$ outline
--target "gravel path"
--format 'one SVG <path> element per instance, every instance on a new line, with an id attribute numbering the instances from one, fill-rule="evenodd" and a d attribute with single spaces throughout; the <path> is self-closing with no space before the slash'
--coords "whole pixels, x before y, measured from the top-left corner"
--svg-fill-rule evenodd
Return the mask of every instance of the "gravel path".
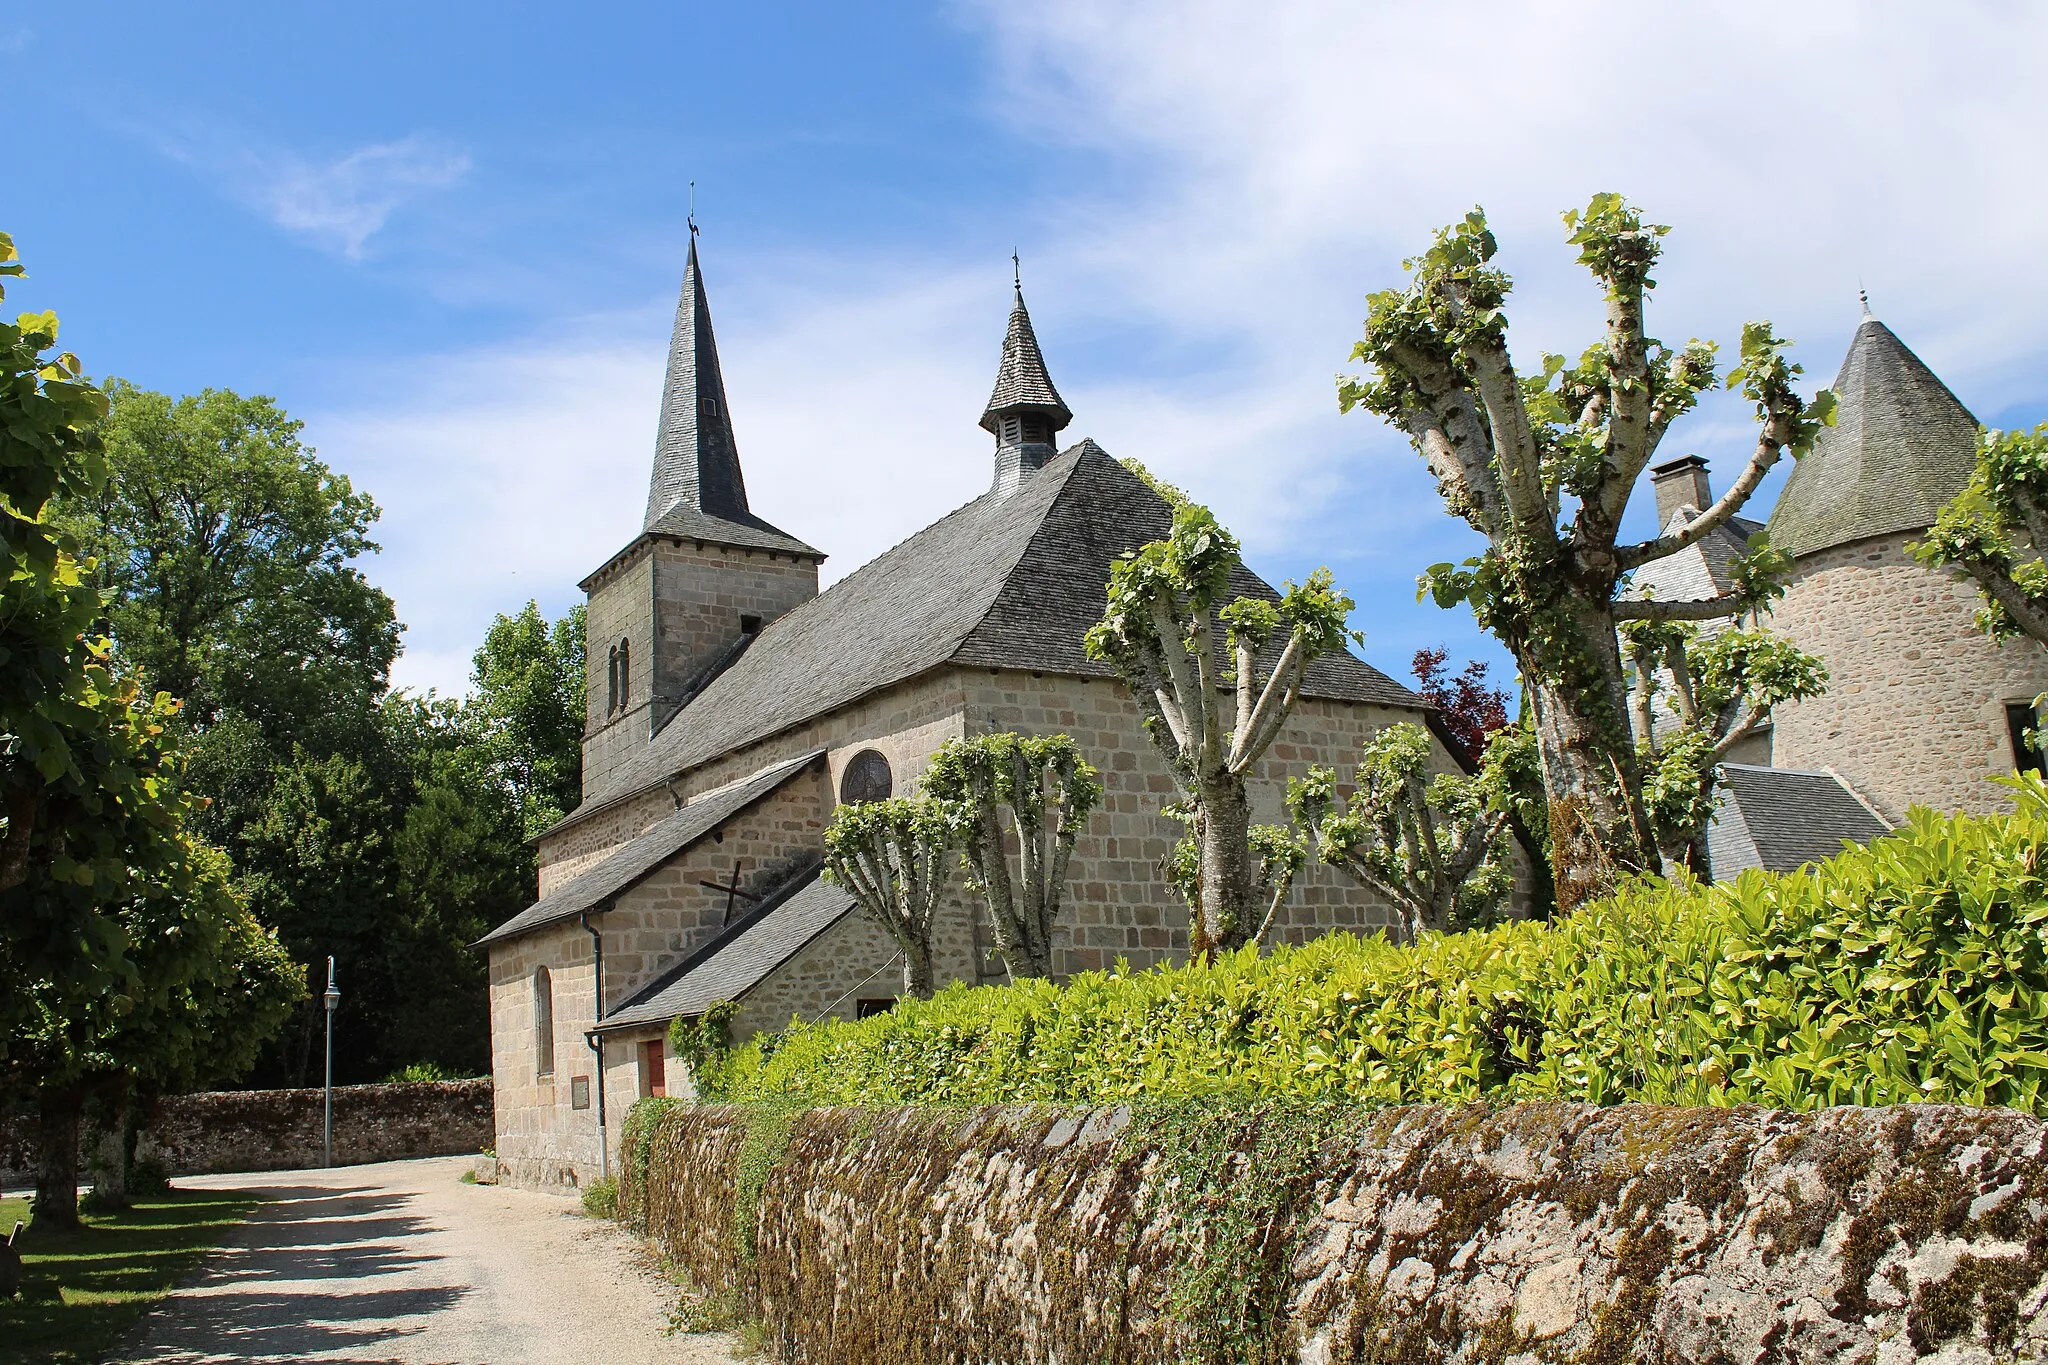
<path id="1" fill-rule="evenodd" d="M 569 1199 L 514 1189 L 461 1184 L 466 1158 L 445 1158 L 313 1171 L 179 1178 L 181 1187 L 248 1189 L 268 1198 L 199 1273 L 147 1317 L 113 1359 L 122 1362 L 240 1362 L 333 1361 L 364 1365 L 586 1365 L 597 1360 L 612 1365 L 724 1365 L 733 1359 L 723 1338 L 661 1335 L 677 1292 L 654 1275 L 636 1241 L 612 1225 L 588 1220 Z"/>

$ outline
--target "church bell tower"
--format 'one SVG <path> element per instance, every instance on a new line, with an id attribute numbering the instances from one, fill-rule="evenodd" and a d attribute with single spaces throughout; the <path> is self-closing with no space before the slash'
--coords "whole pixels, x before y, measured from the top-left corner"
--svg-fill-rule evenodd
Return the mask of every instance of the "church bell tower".
<path id="1" fill-rule="evenodd" d="M 584 801 L 610 796 L 615 776 L 776 618 L 816 594 L 822 553 L 753 514 L 749 505 L 702 278 L 694 225 L 672 334 L 649 495 L 642 531 L 580 586 L 587 595 L 587 674 L 583 777 Z"/>
<path id="2" fill-rule="evenodd" d="M 1022 295 L 1020 280 L 1017 284 L 995 387 L 979 424 L 997 438 L 993 492 L 1000 496 L 1014 490 L 1024 479 L 1056 456 L 1055 437 L 1072 421 L 1072 414 L 1051 381 Z"/>

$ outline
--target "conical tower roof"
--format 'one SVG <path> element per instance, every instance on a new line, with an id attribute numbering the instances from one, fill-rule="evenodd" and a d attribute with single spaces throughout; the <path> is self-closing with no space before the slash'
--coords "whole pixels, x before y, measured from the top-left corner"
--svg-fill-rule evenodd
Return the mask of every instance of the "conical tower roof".
<path id="1" fill-rule="evenodd" d="M 693 231 L 672 334 L 644 532 L 702 539 L 736 546 L 816 554 L 811 548 L 750 513 Z"/>
<path id="2" fill-rule="evenodd" d="M 995 387 L 979 425 L 991 433 L 998 433 L 1002 415 L 1030 412 L 1050 416 L 1052 431 L 1058 432 L 1071 422 L 1072 414 L 1056 390 L 1048 374 L 1019 286 L 1016 290 Z"/>
<path id="3" fill-rule="evenodd" d="M 1771 544 L 1796 558 L 1859 539 L 1931 527 L 1941 507 L 1967 486 L 1974 468 L 1977 421 L 1946 386 L 1885 324 L 1866 313 L 1833 386 L 1838 402 L 1836 425 L 1823 431 L 1812 450 L 1795 465 L 1768 525 Z"/>

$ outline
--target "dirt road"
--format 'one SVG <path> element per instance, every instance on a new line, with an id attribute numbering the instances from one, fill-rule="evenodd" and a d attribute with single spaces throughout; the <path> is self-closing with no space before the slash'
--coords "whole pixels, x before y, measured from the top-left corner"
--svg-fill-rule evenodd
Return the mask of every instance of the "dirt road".
<path id="1" fill-rule="evenodd" d="M 662 1335 L 677 1291 L 651 1274 L 628 1234 L 585 1217 L 570 1199 L 458 1182 L 467 1159 L 444 1158 L 327 1170 L 179 1179 L 180 1186 L 252 1189 L 268 1198 L 199 1275 L 148 1316 L 113 1359 L 123 1362 L 348 1362 L 352 1365 L 590 1365 L 724 1365 L 732 1359 L 722 1338 Z"/>

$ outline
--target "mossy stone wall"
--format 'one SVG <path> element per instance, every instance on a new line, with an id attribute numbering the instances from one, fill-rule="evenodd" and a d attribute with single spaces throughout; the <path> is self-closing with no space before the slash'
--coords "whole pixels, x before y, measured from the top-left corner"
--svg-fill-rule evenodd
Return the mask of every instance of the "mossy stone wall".
<path id="1" fill-rule="evenodd" d="M 2048 1124 L 2012 1111 L 1929 1105 L 1792 1114 L 1762 1110 L 1535 1104 L 1499 1107 L 1358 1109 L 1206 1106 L 1064 1113 L 1041 1109 L 762 1112 L 733 1106 L 670 1106 L 653 1119 L 645 1178 L 629 1182 L 629 1210 L 701 1286 L 739 1290 L 785 1362 L 1173 1362 L 1211 1360 L 1538 1365 L 1560 1362 L 2004 1361 L 2048 1356 Z M 1278 1181 L 1261 1173 L 1296 1142 L 1307 1156 Z"/>

